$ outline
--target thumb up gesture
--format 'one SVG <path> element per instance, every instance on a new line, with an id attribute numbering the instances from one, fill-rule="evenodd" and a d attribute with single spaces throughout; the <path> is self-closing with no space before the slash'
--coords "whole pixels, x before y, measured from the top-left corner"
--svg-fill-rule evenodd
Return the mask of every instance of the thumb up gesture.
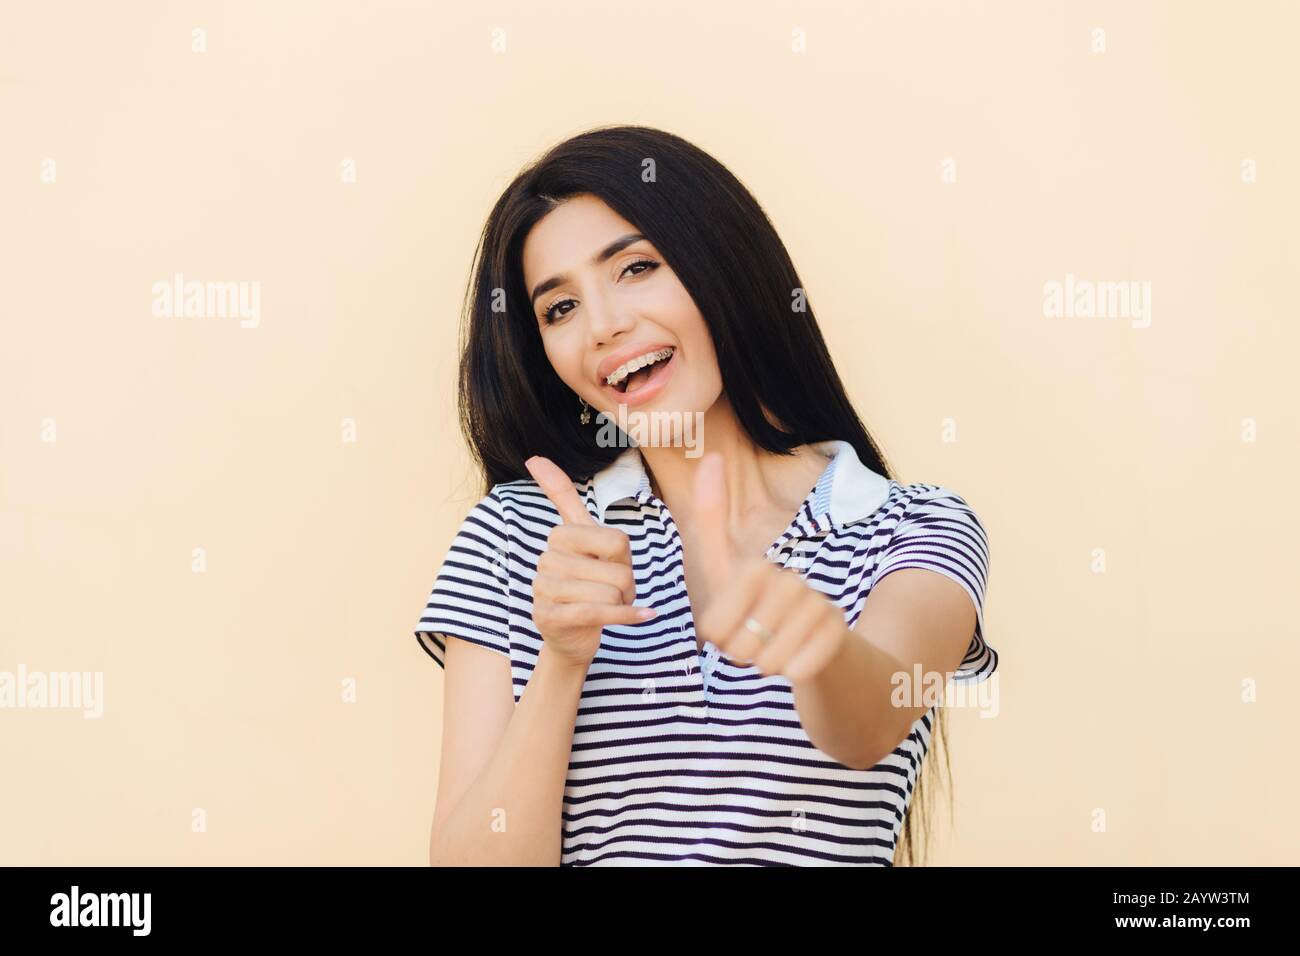
<path id="1" fill-rule="evenodd" d="M 739 663 L 752 663 L 764 675 L 784 675 L 794 684 L 815 677 L 834 659 L 850 635 L 842 610 L 795 571 L 782 569 L 764 557 L 742 555 L 735 546 L 728 528 L 728 498 L 721 455 L 712 453 L 704 457 L 698 466 L 694 494 L 694 540 L 699 551 L 698 572 L 703 575 L 709 596 L 708 606 L 696 614 L 696 632 Z"/>
<path id="2" fill-rule="evenodd" d="M 634 606 L 636 592 L 629 538 L 623 531 L 599 525 L 586 509 L 570 478 L 550 460 L 536 455 L 525 462 L 525 466 L 562 517 L 547 538 L 547 548 L 540 557 L 533 585 L 533 621 L 548 647 L 565 660 L 586 668 L 596 654 L 604 626 L 641 624 L 655 616 L 654 608 Z"/>

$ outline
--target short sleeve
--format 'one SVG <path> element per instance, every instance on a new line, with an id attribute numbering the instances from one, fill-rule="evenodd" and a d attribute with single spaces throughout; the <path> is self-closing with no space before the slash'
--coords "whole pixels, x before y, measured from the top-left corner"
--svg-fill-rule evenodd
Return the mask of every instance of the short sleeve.
<path id="1" fill-rule="evenodd" d="M 983 605 L 989 569 L 989 546 L 986 533 L 977 516 L 963 498 L 944 487 L 926 485 L 909 503 L 877 565 L 873 587 L 886 575 L 902 568 L 924 568 L 943 574 L 962 586 L 975 606 L 977 618 L 973 635 L 963 660 L 952 677 L 954 681 L 981 682 L 996 670 L 999 654 L 985 641 Z"/>
<path id="2" fill-rule="evenodd" d="M 439 666 L 445 668 L 446 636 L 453 636 L 509 656 L 507 539 L 500 501 L 491 492 L 472 508 L 463 521 L 447 552 L 415 631 L 419 643 Z"/>

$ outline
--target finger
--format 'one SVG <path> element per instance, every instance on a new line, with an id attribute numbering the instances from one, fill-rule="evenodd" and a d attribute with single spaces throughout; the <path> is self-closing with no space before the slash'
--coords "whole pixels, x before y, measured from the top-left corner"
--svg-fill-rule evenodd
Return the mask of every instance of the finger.
<path id="1" fill-rule="evenodd" d="M 641 624 L 657 615 L 655 609 L 645 606 L 571 603 L 569 604 L 555 604 L 550 610 L 550 615 L 560 627 L 587 627 Z"/>
<path id="2" fill-rule="evenodd" d="M 809 590 L 795 572 L 775 569 L 775 573 L 769 576 L 760 589 L 754 604 L 740 619 L 728 644 L 730 648 L 729 655 L 733 661 L 746 665 L 754 663 L 760 654 L 772 643 L 805 598 L 805 592 Z M 745 625 L 750 616 L 773 633 L 773 638 L 766 645 L 759 636 L 748 629 Z"/>
<path id="3" fill-rule="evenodd" d="M 760 607 L 754 616 L 771 629 L 776 636 L 753 657 L 753 665 L 764 675 L 783 674 L 785 667 L 829 618 L 832 613 L 840 613 L 837 608 L 810 588 L 785 609 L 780 619 L 766 617 L 769 611 Z"/>
<path id="4" fill-rule="evenodd" d="M 705 455 L 697 469 L 694 492 L 694 521 L 702 559 L 700 566 L 710 584 L 709 593 L 717 593 L 717 584 L 727 581 L 732 569 L 733 558 L 728 527 L 728 500 L 722 456 L 716 452 Z"/>
<path id="5" fill-rule="evenodd" d="M 764 559 L 754 559 L 740 562 L 734 574 L 726 580 L 709 605 L 696 619 L 697 633 L 731 656 L 734 637 L 751 608 L 755 605 L 763 588 L 771 585 L 773 576 L 778 573 L 776 566 Z"/>
<path id="6" fill-rule="evenodd" d="M 616 606 L 624 604 L 623 597 L 618 588 L 604 582 L 573 579 L 557 579 L 548 583 L 544 592 L 545 596 L 557 604 L 594 604 Z"/>
<path id="7" fill-rule="evenodd" d="M 619 529 L 596 525 L 561 524 L 552 529 L 548 536 L 548 547 L 574 555 L 585 555 L 613 562 L 631 562 L 630 540 L 626 534 Z"/>
<path id="8" fill-rule="evenodd" d="M 848 629 L 841 612 L 823 619 L 821 626 L 815 628 L 790 660 L 785 665 L 782 672 L 793 684 L 809 680 L 822 672 L 841 650 L 846 639 L 853 639 L 853 632 Z"/>
<path id="9" fill-rule="evenodd" d="M 538 561 L 538 572 L 559 579 L 569 579 L 601 582 L 612 587 L 618 591 L 624 603 L 631 604 L 635 602 L 636 594 L 635 576 L 630 564 L 614 562 L 552 549 L 548 549 Z"/>
<path id="10" fill-rule="evenodd" d="M 593 525 L 598 524 L 587 511 L 570 478 L 560 468 L 547 458 L 540 456 L 533 456 L 525 461 L 525 465 L 536 482 L 559 512 L 563 521 L 567 523 L 581 525 Z"/>

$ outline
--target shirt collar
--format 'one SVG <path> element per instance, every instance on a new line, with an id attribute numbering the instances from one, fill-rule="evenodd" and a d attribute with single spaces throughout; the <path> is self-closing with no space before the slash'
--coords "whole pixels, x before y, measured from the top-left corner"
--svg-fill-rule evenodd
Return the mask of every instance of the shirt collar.
<path id="1" fill-rule="evenodd" d="M 892 480 L 863 465 L 850 442 L 839 440 L 817 442 L 810 446 L 832 459 L 801 509 L 798 518 L 811 514 L 814 526 L 821 525 L 825 519 L 837 526 L 859 521 L 875 513 L 888 497 Z M 643 502 L 650 497 L 650 483 L 639 448 L 632 445 L 610 464 L 594 475 L 587 499 L 595 505 L 598 519 L 603 522 L 607 508 L 614 502 L 630 498 Z"/>

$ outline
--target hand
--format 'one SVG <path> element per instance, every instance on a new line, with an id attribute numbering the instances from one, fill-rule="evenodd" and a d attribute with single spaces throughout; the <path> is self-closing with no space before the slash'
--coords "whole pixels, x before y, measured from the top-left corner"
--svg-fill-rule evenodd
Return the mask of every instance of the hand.
<path id="1" fill-rule="evenodd" d="M 793 683 L 808 681 L 820 673 L 839 653 L 851 635 L 840 608 L 808 584 L 798 572 L 780 568 L 764 557 L 746 557 L 738 553 L 728 529 L 728 501 L 721 456 L 713 452 L 705 456 L 698 468 L 695 491 L 695 538 L 702 553 L 698 566 L 704 575 L 711 599 L 708 606 L 696 617 L 697 634 L 712 643 L 738 663 L 752 663 L 763 675 L 784 675 Z M 751 617 L 774 635 L 766 644 L 744 624 Z"/>
<path id="2" fill-rule="evenodd" d="M 524 464 L 560 514 L 562 520 L 548 535 L 547 548 L 540 557 L 533 586 L 533 620 L 549 648 L 566 660 L 585 667 L 595 657 L 604 626 L 640 624 L 654 616 L 654 608 L 634 607 L 636 592 L 629 537 L 622 531 L 600 525 L 589 515 L 570 478 L 549 459 L 535 455 Z"/>

